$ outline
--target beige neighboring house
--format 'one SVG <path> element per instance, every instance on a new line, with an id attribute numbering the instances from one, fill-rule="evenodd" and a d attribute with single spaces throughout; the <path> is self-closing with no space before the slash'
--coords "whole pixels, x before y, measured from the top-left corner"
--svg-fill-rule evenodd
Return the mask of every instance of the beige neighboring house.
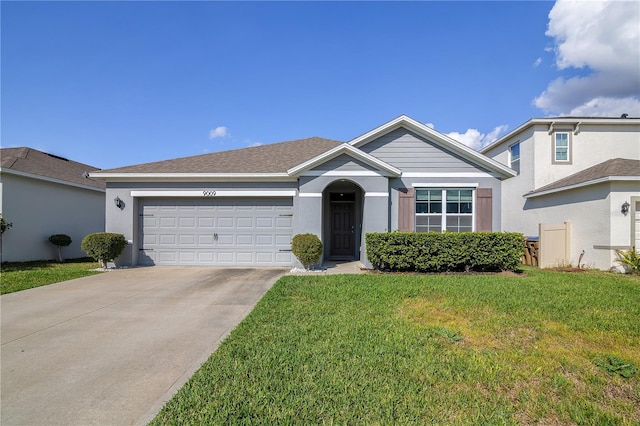
<path id="1" fill-rule="evenodd" d="M 617 267 L 615 249 L 640 248 L 640 119 L 623 116 L 619 118 L 563 117 L 533 119 L 481 150 L 483 154 L 518 171 L 518 176 L 502 181 L 501 216 L 501 230 L 521 232 L 528 236 L 538 236 L 539 223 L 552 225 L 570 222 L 569 257 L 561 261 L 577 265 L 583 252 L 581 265 L 606 270 Z"/>
<path id="2" fill-rule="evenodd" d="M 30 261 L 56 258 L 56 248 L 47 240 L 51 234 L 65 234 L 71 236 L 72 244 L 63 249 L 63 256 L 68 259 L 87 256 L 80 248 L 81 239 L 89 233 L 104 231 L 105 215 L 105 185 L 103 181 L 88 177 L 88 173 L 100 170 L 91 166 L 26 147 L 0 149 L 0 211 L 5 219 L 14 225 L 2 235 L 2 262 Z"/>

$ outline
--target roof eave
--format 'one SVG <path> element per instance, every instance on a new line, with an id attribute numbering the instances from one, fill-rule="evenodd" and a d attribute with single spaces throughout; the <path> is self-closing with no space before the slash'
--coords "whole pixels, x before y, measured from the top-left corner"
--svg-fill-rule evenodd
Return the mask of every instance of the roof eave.
<path id="1" fill-rule="evenodd" d="M 594 179 L 587 181 L 569 185 L 559 187 L 546 190 L 536 191 L 531 192 L 523 195 L 524 199 L 529 199 L 551 194 L 570 190 L 593 185 L 601 183 L 617 181 L 640 181 L 640 176 L 608 176 L 600 178 Z"/>
<path id="2" fill-rule="evenodd" d="M 286 173 L 90 173 L 90 177 L 100 178 L 108 182 L 122 181 L 139 182 L 151 182 L 156 181 L 169 182 L 173 181 L 178 182 L 188 182 L 235 181 L 290 181 L 295 180 Z"/>
<path id="3" fill-rule="evenodd" d="M 535 118 L 527 121 L 512 131 L 486 146 L 480 149 L 479 152 L 483 154 L 507 141 L 530 127 L 537 125 L 564 124 L 579 124 L 583 125 L 588 124 L 606 124 L 629 125 L 636 125 L 640 124 L 640 119 L 636 118 L 595 118 L 563 117 L 550 117 L 548 118 Z"/>
<path id="4" fill-rule="evenodd" d="M 348 144 L 342 144 L 330 150 L 294 167 L 287 170 L 287 174 L 291 176 L 299 176 L 300 174 L 340 155 L 345 154 L 352 156 L 374 167 L 383 172 L 385 175 L 393 177 L 398 177 L 402 174 L 401 170 L 383 161 Z"/>
<path id="5" fill-rule="evenodd" d="M 398 128 L 403 127 L 425 137 L 439 145 L 454 152 L 471 161 L 497 173 L 504 178 L 514 177 L 517 176 L 517 172 L 510 168 L 496 161 L 491 159 L 459 142 L 405 115 L 401 116 L 349 142 L 349 145 L 359 147 L 373 140 Z"/>
<path id="6" fill-rule="evenodd" d="M 3 173 L 30 178 L 58 184 L 74 187 L 89 190 L 101 192 L 105 192 L 105 188 L 98 187 L 90 185 L 85 185 L 69 181 L 36 174 L 5 168 L 0 168 L 0 173 Z"/>

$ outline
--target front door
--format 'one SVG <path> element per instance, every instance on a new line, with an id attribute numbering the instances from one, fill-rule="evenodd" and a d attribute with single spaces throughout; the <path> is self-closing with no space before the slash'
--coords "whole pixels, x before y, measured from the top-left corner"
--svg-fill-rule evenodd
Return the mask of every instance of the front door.
<path id="1" fill-rule="evenodd" d="M 352 194 L 344 194 L 342 198 L 346 198 L 347 200 L 331 201 L 330 210 L 331 219 L 330 223 L 331 229 L 331 242 L 329 255 L 333 258 L 354 259 L 355 239 L 355 193 L 352 197 L 344 196 Z"/>

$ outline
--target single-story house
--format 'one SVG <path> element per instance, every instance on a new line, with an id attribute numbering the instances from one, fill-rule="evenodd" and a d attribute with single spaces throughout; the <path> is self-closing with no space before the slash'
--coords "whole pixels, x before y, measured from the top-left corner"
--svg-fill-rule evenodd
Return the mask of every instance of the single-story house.
<path id="1" fill-rule="evenodd" d="M 293 266 L 297 264 L 290 247 L 292 236 L 301 233 L 313 233 L 320 237 L 324 245 L 324 259 L 360 260 L 366 264 L 365 235 L 369 232 L 400 230 L 421 231 L 501 231 L 501 181 L 517 174 L 511 168 L 476 151 L 425 125 L 403 115 L 345 143 L 318 137 L 92 172 L 90 177 L 106 181 L 106 231 L 124 234 L 130 244 L 116 263 L 124 265 L 236 265 Z"/>
<path id="2" fill-rule="evenodd" d="M 78 258 L 87 256 L 80 248 L 82 238 L 90 233 L 104 231 L 105 221 L 105 184 L 102 180 L 89 178 L 89 173 L 100 169 L 27 147 L 0 149 L 0 211 L 5 219 L 14 225 L 1 238 L 3 262 L 46 260 L 57 258 L 57 248 L 48 241 L 49 236 L 56 234 L 65 234 L 71 237 L 73 244 L 63 249 L 64 258 Z"/>

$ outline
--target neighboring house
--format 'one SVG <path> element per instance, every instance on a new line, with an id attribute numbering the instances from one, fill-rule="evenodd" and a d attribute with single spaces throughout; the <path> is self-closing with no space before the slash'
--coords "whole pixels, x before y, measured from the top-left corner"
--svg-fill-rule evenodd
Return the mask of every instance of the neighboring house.
<path id="1" fill-rule="evenodd" d="M 640 247 L 640 119 L 624 117 L 618 118 L 566 117 L 532 119 L 480 151 L 484 154 L 518 171 L 518 176 L 502 182 L 501 230 L 521 232 L 529 236 L 538 236 L 538 224 L 560 224 L 570 221 L 569 258 L 561 261 L 577 265 L 584 250 L 581 264 L 605 270 L 615 267 L 616 249 L 628 249 L 632 246 Z"/>
<path id="2" fill-rule="evenodd" d="M 324 242 L 324 259 L 361 259 L 366 265 L 365 236 L 368 232 L 397 230 L 449 232 L 501 230 L 500 203 L 502 181 L 517 174 L 512 169 L 406 116 L 401 116 L 347 143 L 314 137 L 300 140 L 119 168 L 91 173 L 91 177 L 105 179 L 107 186 L 106 231 L 122 233 L 131 243 L 116 263 L 131 265 L 250 265 L 291 266 L 296 264 L 290 248 L 291 237 L 299 233 L 314 233 Z"/>
<path id="3" fill-rule="evenodd" d="M 2 262 L 8 262 L 56 259 L 56 247 L 47 240 L 51 234 L 65 234 L 71 236 L 72 244 L 62 250 L 65 258 L 77 258 L 87 256 L 80 248 L 82 238 L 90 233 L 104 231 L 105 215 L 105 185 L 103 181 L 89 178 L 88 173 L 98 170 L 94 167 L 68 160 L 64 158 L 29 148 L 0 148 L 0 210 L 7 221 L 14 225 L 2 235 Z"/>

